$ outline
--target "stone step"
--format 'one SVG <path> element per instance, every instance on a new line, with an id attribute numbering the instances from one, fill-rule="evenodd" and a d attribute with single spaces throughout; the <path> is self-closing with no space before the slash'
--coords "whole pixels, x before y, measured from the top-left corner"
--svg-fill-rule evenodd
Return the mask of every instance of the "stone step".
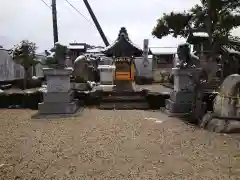
<path id="1" fill-rule="evenodd" d="M 134 109 L 145 110 L 149 109 L 149 106 L 147 102 L 138 103 L 136 102 L 132 102 L 124 103 L 119 102 L 115 103 L 101 103 L 99 107 L 99 109 L 106 110 L 115 110 L 113 109 L 120 110 L 132 110 Z"/>
<path id="2" fill-rule="evenodd" d="M 144 91 L 105 91 L 101 93 L 103 94 L 101 95 L 106 96 L 138 96 L 140 95 L 145 96 L 147 93 Z"/>
<path id="3" fill-rule="evenodd" d="M 118 101 L 123 102 L 142 102 L 146 101 L 145 97 L 143 96 L 135 95 L 137 96 L 104 96 L 102 99 L 103 102 L 120 102 Z"/>

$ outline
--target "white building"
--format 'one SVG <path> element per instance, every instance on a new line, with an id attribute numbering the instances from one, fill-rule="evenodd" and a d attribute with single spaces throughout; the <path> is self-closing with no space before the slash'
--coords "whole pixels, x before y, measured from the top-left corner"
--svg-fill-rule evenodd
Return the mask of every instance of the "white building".
<path id="1" fill-rule="evenodd" d="M 3 48 L 0 48 L 0 81 L 9 81 L 17 79 L 22 79 L 24 76 L 24 70 L 22 66 L 18 64 L 15 63 L 12 58 L 10 54 L 9 55 L 9 51 Z"/>
<path id="2" fill-rule="evenodd" d="M 23 79 L 24 77 L 24 70 L 22 66 L 14 62 L 13 58 L 12 57 L 9 53 L 9 51 L 3 48 L 0 48 L 0 81 L 9 81 L 17 79 Z M 42 70 L 45 66 L 40 63 L 35 66 L 35 69 L 32 69 L 32 75 L 39 77 L 43 77 L 43 72 Z M 43 55 L 37 55 L 37 60 L 41 62 L 43 62 L 45 58 L 45 56 Z"/>

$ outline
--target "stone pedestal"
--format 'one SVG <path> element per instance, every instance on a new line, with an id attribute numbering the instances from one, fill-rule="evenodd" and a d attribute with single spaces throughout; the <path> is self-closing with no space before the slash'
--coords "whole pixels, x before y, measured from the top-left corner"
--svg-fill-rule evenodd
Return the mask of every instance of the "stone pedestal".
<path id="1" fill-rule="evenodd" d="M 72 74 L 73 70 L 72 68 L 58 69 L 48 68 L 44 68 L 43 70 L 44 74 L 46 77 L 47 81 L 47 85 L 46 92 L 44 92 L 43 98 L 43 102 L 39 104 L 38 109 L 40 114 L 70 114 L 75 113 L 78 107 L 77 102 L 77 100 L 74 100 L 74 95 L 72 89 L 71 91 L 70 76 Z"/>
<path id="2" fill-rule="evenodd" d="M 170 95 L 170 99 L 166 99 L 166 106 L 165 108 L 169 115 L 176 116 L 182 116 L 186 115 L 191 112 L 192 108 L 192 104 L 194 100 L 194 83 L 191 77 L 192 76 L 199 76 L 200 72 L 201 72 L 201 68 L 192 68 L 184 69 L 176 68 L 172 68 L 172 73 L 174 77 L 174 89 L 171 93 Z"/>

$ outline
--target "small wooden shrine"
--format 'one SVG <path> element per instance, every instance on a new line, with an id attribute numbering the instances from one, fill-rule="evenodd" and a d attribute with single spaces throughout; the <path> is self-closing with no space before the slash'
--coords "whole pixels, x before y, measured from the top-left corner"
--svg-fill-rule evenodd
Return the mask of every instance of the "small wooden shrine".
<path id="1" fill-rule="evenodd" d="M 129 38 L 126 28 L 122 27 L 119 33 L 117 40 L 111 45 L 106 48 L 103 52 L 107 57 L 112 57 L 115 65 L 116 66 L 115 73 L 115 77 L 114 77 L 116 85 L 120 83 L 121 83 L 121 85 L 125 84 L 122 82 L 129 82 L 127 83 L 134 81 L 134 72 L 135 70 L 134 57 L 137 57 L 142 56 L 143 52 L 142 50 L 134 45 Z"/>

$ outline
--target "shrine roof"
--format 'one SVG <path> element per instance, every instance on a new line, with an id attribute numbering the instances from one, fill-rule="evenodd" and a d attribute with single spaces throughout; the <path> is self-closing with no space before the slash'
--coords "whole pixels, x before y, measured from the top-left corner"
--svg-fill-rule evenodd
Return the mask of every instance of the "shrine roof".
<path id="1" fill-rule="evenodd" d="M 123 26 L 120 31 L 117 39 L 115 42 L 104 49 L 103 52 L 106 56 L 111 57 L 115 56 L 116 57 L 125 57 L 140 56 L 143 54 L 143 50 L 132 43 L 133 42 L 129 39 L 127 31 Z"/>

